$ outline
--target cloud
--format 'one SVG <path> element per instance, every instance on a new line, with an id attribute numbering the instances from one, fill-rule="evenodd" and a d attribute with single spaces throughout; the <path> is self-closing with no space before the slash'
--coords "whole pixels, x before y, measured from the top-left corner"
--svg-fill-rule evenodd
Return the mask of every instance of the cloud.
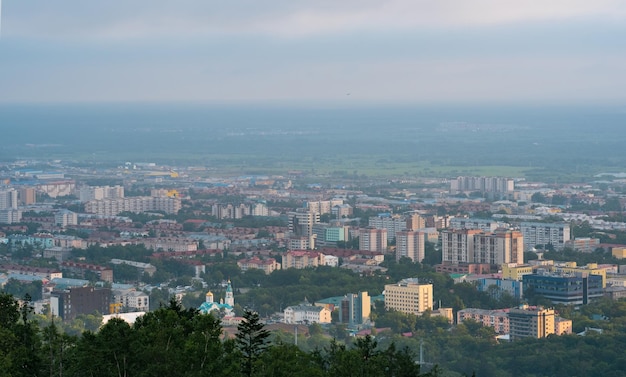
<path id="1" fill-rule="evenodd" d="M 293 38 L 340 33 L 356 33 L 366 31 L 385 32 L 477 27 L 540 21 L 562 21 L 591 18 L 600 18 L 622 20 L 626 19 L 626 2 L 619 0 L 530 0 L 518 1 L 496 0 L 331 0 L 274 0 L 270 1 L 248 0 L 219 1 L 209 0 L 112 0 L 104 2 L 77 0 L 5 0 L 5 35 L 20 37 L 80 39 L 84 38 L 107 39 L 182 38 L 196 37 L 201 38 L 234 35 L 264 35 L 268 37 Z"/>

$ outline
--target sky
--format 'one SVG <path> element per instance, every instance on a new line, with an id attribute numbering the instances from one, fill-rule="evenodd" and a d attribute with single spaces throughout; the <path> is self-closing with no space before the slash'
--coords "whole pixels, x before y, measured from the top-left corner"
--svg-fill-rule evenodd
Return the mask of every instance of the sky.
<path id="1" fill-rule="evenodd" d="M 0 103 L 43 102 L 247 102 L 360 104 L 381 103 L 556 104 L 603 103 L 624 105 L 626 99 L 626 0 L 295 0 L 175 0 L 120 0 L 98 1 L 72 0 L 2 0 L 0 48 Z"/>

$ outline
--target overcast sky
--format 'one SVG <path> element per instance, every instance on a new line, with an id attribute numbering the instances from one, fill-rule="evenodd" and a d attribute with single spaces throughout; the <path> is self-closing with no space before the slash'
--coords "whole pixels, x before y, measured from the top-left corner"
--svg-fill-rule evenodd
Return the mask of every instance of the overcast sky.
<path id="1" fill-rule="evenodd" d="M 626 95 L 626 0 L 223 0 L 116 0 L 100 1 L 78 0 L 2 0 L 0 51 L 0 102 L 147 101 L 251 101 L 345 103 L 609 103 L 624 104 Z"/>

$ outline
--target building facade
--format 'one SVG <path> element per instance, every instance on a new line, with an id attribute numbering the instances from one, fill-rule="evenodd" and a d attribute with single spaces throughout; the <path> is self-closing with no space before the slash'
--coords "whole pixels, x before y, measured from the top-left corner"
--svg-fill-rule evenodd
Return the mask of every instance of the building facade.
<path id="1" fill-rule="evenodd" d="M 387 251 L 387 229 L 379 229 L 372 227 L 368 227 L 359 231 L 359 249 L 362 250 L 384 253 Z"/>
<path id="2" fill-rule="evenodd" d="M 396 232 L 396 261 L 399 261 L 401 258 L 406 257 L 410 259 L 414 262 L 422 262 L 425 255 L 425 235 L 423 232 L 412 230 L 408 230 L 404 231 Z"/>
<path id="3" fill-rule="evenodd" d="M 385 285 L 385 308 L 388 310 L 396 310 L 403 313 L 420 315 L 427 310 L 433 310 L 433 288 L 432 284 L 422 284 L 416 279 L 405 279 L 396 284 Z"/>
<path id="4" fill-rule="evenodd" d="M 520 225 L 520 229 L 524 239 L 526 251 L 531 250 L 536 246 L 546 247 L 551 244 L 557 250 L 561 250 L 570 239 L 570 225 L 565 223 L 545 223 L 523 222 Z"/>

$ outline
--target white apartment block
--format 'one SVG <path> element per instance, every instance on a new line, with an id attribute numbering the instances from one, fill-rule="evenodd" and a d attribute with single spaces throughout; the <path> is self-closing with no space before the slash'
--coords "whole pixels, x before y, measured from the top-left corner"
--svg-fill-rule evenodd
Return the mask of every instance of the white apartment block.
<path id="1" fill-rule="evenodd" d="M 97 200 L 119 198 L 124 198 L 124 187 L 119 185 L 114 186 L 84 186 L 79 189 L 79 200 L 82 202 L 88 202 L 93 200 Z"/>
<path id="2" fill-rule="evenodd" d="M 0 190 L 0 210 L 14 210 L 18 208 L 18 191 L 12 188 Z"/>
<path id="3" fill-rule="evenodd" d="M 331 199 L 333 200 L 319 201 L 313 201 L 307 202 L 307 209 L 308 211 L 316 213 L 320 215 L 325 214 L 330 214 L 333 207 L 343 205 L 344 203 L 343 199 Z"/>
<path id="4" fill-rule="evenodd" d="M 524 238 L 525 248 L 527 251 L 538 245 L 544 246 L 550 244 L 557 250 L 562 249 L 570 239 L 570 225 L 566 223 L 546 223 L 522 222 L 519 227 Z"/>
<path id="5" fill-rule="evenodd" d="M 162 211 L 169 214 L 176 214 L 181 208 L 181 199 L 173 197 L 131 197 L 112 199 L 93 200 L 85 203 L 85 212 L 92 213 L 102 216 L 115 216 L 123 212 L 131 212 L 138 213 L 154 211 Z"/>
<path id="6" fill-rule="evenodd" d="M 22 211 L 17 209 L 7 209 L 5 210 L 0 210 L 0 223 L 3 224 L 11 224 L 20 222 L 22 219 Z"/>
<path id="7" fill-rule="evenodd" d="M 396 215 L 391 216 L 385 215 L 381 215 L 383 216 L 370 217 L 368 223 L 369 226 L 378 229 L 387 229 L 387 236 L 389 240 L 395 239 L 397 232 L 407 229 L 407 221 L 404 216 Z"/>
<path id="8" fill-rule="evenodd" d="M 514 180 L 510 178 L 494 177 L 465 177 L 461 176 L 450 181 L 450 192 L 473 191 L 477 191 L 499 193 L 514 192 Z"/>
<path id="9" fill-rule="evenodd" d="M 149 311 L 149 297 L 146 293 L 137 291 L 133 289 L 127 290 L 119 290 L 113 291 L 113 297 L 115 303 L 121 303 L 125 308 L 129 308 L 134 309 L 138 311 Z"/>
<path id="10" fill-rule="evenodd" d="M 77 225 L 78 223 L 78 217 L 77 213 L 67 210 L 59 210 L 54 216 L 55 220 L 55 224 L 61 227 L 65 227 L 69 225 Z"/>
<path id="11" fill-rule="evenodd" d="M 504 227 L 509 227 L 509 224 L 504 223 L 489 219 L 483 219 L 461 218 L 452 218 L 449 223 L 449 227 L 453 229 L 479 229 L 485 232 L 492 232 L 499 228 Z"/>

